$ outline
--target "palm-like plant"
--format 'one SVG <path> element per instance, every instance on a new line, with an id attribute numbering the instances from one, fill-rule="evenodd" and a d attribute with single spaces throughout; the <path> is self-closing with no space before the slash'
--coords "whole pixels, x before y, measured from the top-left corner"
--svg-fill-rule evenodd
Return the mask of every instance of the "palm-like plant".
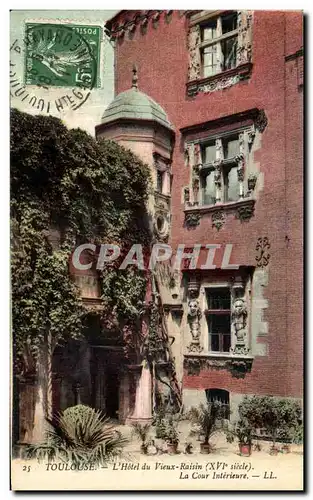
<path id="1" fill-rule="evenodd" d="M 212 448 L 210 444 L 210 440 L 213 435 L 222 430 L 222 421 L 224 414 L 224 410 L 221 404 L 217 402 L 210 402 L 205 405 L 201 403 L 198 407 L 192 407 L 189 411 L 187 415 L 191 422 L 193 424 L 197 425 L 200 430 L 200 433 L 204 435 L 204 440 L 203 445 L 207 445 L 210 450 Z M 198 434 L 198 431 L 191 430 L 191 435 Z"/>
<path id="2" fill-rule="evenodd" d="M 148 444 L 147 439 L 150 431 L 151 425 L 149 424 L 141 424 L 138 422 L 132 424 L 132 431 L 133 435 L 137 436 L 141 441 L 141 451 L 146 454 L 147 452 Z"/>
<path id="3" fill-rule="evenodd" d="M 29 445 L 26 453 L 28 458 L 36 458 L 40 461 L 42 460 L 67 462 L 79 466 L 85 464 L 99 466 L 106 462 L 114 460 L 122 455 L 124 447 L 128 441 L 117 432 L 112 425 L 108 425 L 108 420 L 101 412 L 87 406 L 82 405 L 78 405 L 67 409 L 56 417 L 55 422 L 48 420 L 50 427 L 46 434 L 46 442 L 36 445 Z"/>

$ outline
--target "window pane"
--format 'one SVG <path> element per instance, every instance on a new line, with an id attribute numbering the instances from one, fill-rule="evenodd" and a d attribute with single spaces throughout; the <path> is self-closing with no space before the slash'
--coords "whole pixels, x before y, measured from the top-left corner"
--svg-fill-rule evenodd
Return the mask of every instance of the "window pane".
<path id="1" fill-rule="evenodd" d="M 202 31 L 202 37 L 203 41 L 207 41 L 211 40 L 216 37 L 216 30 L 217 22 L 216 20 L 211 22 L 204 27 Z"/>
<path id="2" fill-rule="evenodd" d="M 236 63 L 237 41 L 237 37 L 236 37 L 228 39 L 223 42 L 222 41 L 223 63 L 223 69 L 226 70 L 231 69 L 236 67 Z"/>
<path id="3" fill-rule="evenodd" d="M 237 136 L 229 138 L 223 139 L 223 144 L 224 158 L 227 159 L 232 158 L 239 154 L 240 150 L 239 149 L 239 141 L 238 136 Z"/>
<path id="4" fill-rule="evenodd" d="M 225 201 L 234 201 L 238 200 L 239 196 L 238 176 L 237 171 L 237 166 L 235 166 L 229 170 L 226 174 L 225 183 Z"/>
<path id="5" fill-rule="evenodd" d="M 204 77 L 210 76 L 215 74 L 218 72 L 217 57 L 217 47 L 216 45 L 212 45 L 212 46 L 204 48 L 203 53 L 203 69 Z"/>
<path id="6" fill-rule="evenodd" d="M 230 351 L 231 343 L 231 338 L 230 334 L 224 334 L 223 337 L 223 349 L 222 347 L 223 352 L 228 352 Z"/>
<path id="7" fill-rule="evenodd" d="M 225 287 L 223 288 L 206 289 L 207 297 L 208 309 L 215 309 L 230 310 L 231 306 L 231 302 L 230 291 L 228 288 Z"/>
<path id="8" fill-rule="evenodd" d="M 214 335 L 210 335 L 211 339 L 211 351 L 217 351 L 217 353 L 220 349 L 219 348 L 219 337 L 220 336 L 212 334 Z"/>
<path id="9" fill-rule="evenodd" d="M 230 314 L 225 314 L 221 315 L 215 314 L 216 315 L 213 314 L 209 316 L 209 325 L 210 333 L 223 333 L 230 334 L 231 327 L 230 318 Z"/>
<path id="10" fill-rule="evenodd" d="M 209 171 L 203 179 L 202 204 L 206 205 L 210 205 L 215 203 L 215 190 L 214 173 L 213 171 Z"/>
<path id="11" fill-rule="evenodd" d="M 222 17 L 222 32 L 223 34 L 234 30 L 237 28 L 237 13 L 233 13 Z"/>
<path id="12" fill-rule="evenodd" d="M 162 193 L 163 183 L 163 172 L 159 171 L 157 171 L 157 191 Z"/>
<path id="13" fill-rule="evenodd" d="M 205 164 L 213 162 L 216 158 L 216 151 L 215 142 L 213 142 L 213 143 L 206 145 L 204 149 L 204 162 Z"/>

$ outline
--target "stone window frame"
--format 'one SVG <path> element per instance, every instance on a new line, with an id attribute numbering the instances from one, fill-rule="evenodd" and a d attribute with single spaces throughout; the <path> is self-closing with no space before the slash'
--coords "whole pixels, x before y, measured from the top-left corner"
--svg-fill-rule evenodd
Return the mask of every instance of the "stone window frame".
<path id="1" fill-rule="evenodd" d="M 203 278 L 199 284 L 199 295 L 196 301 L 199 312 L 193 321 L 199 322 L 196 329 L 199 332 L 196 341 L 194 333 L 195 329 L 189 320 L 185 355 L 193 355 L 215 359 L 252 358 L 251 354 L 252 348 L 251 331 L 252 297 L 251 299 L 252 276 L 248 274 L 243 274 L 239 272 L 234 272 L 230 278 L 212 279 Z M 231 297 L 231 346 L 229 352 L 215 351 L 210 350 L 209 332 L 206 314 L 208 307 L 206 289 L 219 289 L 221 288 L 229 288 Z M 236 334 L 234 307 L 237 300 L 243 301 L 245 309 L 245 336 L 243 341 L 239 340 Z M 195 302 L 195 299 L 191 297 L 188 303 Z"/>
<path id="2" fill-rule="evenodd" d="M 237 354 L 240 355 L 247 355 L 250 351 L 250 330 L 249 326 L 252 303 L 249 295 L 250 281 L 248 277 L 244 278 L 236 273 L 233 278 L 233 280 L 219 280 L 209 281 L 203 280 L 200 286 L 200 304 L 203 314 L 201 320 L 201 336 L 203 340 L 204 353 L 212 357 L 230 357 Z M 215 351 L 210 351 L 209 338 L 209 331 L 206 316 L 206 312 L 208 309 L 206 289 L 219 289 L 221 288 L 226 288 L 230 290 L 231 304 L 231 346 L 229 352 Z M 245 346 L 246 352 L 236 352 L 236 338 L 232 316 L 232 313 L 235 301 L 242 298 L 245 301 L 247 309 L 246 326 L 246 339 Z"/>
<path id="3" fill-rule="evenodd" d="M 185 165 L 189 170 L 189 184 L 182 189 L 182 203 L 184 207 L 185 221 L 185 227 L 189 229 L 198 226 L 203 215 L 210 214 L 212 219 L 212 227 L 220 230 L 225 222 L 227 213 L 234 212 L 237 218 L 242 222 L 248 221 L 254 214 L 256 195 L 260 188 L 258 181 L 260 173 L 260 167 L 255 165 L 254 154 L 260 146 L 261 136 L 267 125 L 267 118 L 264 110 L 255 108 L 237 114 L 227 116 L 203 123 L 180 129 L 184 139 L 184 159 Z M 222 185 L 221 173 L 224 161 L 221 140 L 236 134 L 239 138 L 239 153 L 236 157 L 238 182 L 238 201 L 222 201 L 218 195 L 214 204 L 205 205 L 200 203 L 199 195 L 200 191 L 200 177 L 203 170 L 201 146 L 216 140 L 216 160 L 211 164 L 215 171 L 215 181 L 216 189 L 220 192 Z M 227 167 L 228 160 L 224 163 Z"/>
<path id="4" fill-rule="evenodd" d="M 242 80 L 250 77 L 252 69 L 252 26 L 253 16 L 252 11 L 242 10 L 243 11 L 203 11 L 189 14 L 189 28 L 187 38 L 189 57 L 187 91 L 188 96 L 194 96 L 201 92 L 207 93 L 227 88 L 237 83 Z M 202 41 L 201 31 L 209 21 L 223 17 L 233 12 L 237 12 L 237 29 L 231 35 L 237 34 L 238 39 L 236 55 L 236 67 L 222 71 L 207 77 L 203 77 L 202 68 L 202 51 L 206 43 Z M 229 37 L 230 34 L 220 34 L 214 43 L 220 44 L 222 40 Z"/>
<path id="5" fill-rule="evenodd" d="M 233 202 L 241 201 L 244 197 L 244 164 L 249 161 L 249 142 L 248 133 L 252 131 L 249 126 L 248 130 L 239 131 L 235 130 L 211 136 L 205 139 L 199 140 L 201 160 L 199 167 L 199 198 L 195 201 L 201 206 L 206 206 L 202 201 L 201 176 L 205 174 L 206 171 L 213 170 L 215 183 L 215 203 L 210 204 L 209 206 L 220 203 L 225 204 L 229 202 L 225 198 L 225 180 L 224 182 L 225 173 L 231 165 L 237 165 L 238 195 L 238 199 Z M 229 159 L 224 159 L 223 144 L 223 140 L 235 136 L 237 137 L 239 144 L 239 154 Z M 204 162 L 204 153 L 203 148 L 209 143 L 215 141 L 215 160 L 206 164 Z"/>
<path id="6" fill-rule="evenodd" d="M 193 212 L 200 214 L 211 212 L 213 225 L 219 230 L 218 219 L 215 219 L 215 213 L 223 211 L 222 223 L 224 223 L 225 216 L 224 212 L 236 209 L 239 219 L 243 209 L 253 215 L 255 200 L 253 196 L 258 174 L 249 172 L 247 166 L 250 162 L 251 146 L 255 133 L 253 125 L 244 127 L 238 127 L 222 133 L 210 134 L 202 139 L 185 142 L 185 158 L 191 169 L 191 177 L 189 186 L 184 188 L 184 210 L 187 223 L 190 216 Z M 225 169 L 229 168 L 230 163 L 237 163 L 238 199 L 234 201 L 224 201 L 223 197 Z M 202 195 L 201 178 L 209 167 L 214 171 L 215 195 L 215 203 L 211 204 L 202 204 Z M 223 158 L 223 139 L 234 135 L 238 135 L 239 145 L 239 154 L 231 160 Z M 203 148 L 206 144 L 215 141 L 216 153 L 216 160 L 208 164 L 203 164 Z"/>

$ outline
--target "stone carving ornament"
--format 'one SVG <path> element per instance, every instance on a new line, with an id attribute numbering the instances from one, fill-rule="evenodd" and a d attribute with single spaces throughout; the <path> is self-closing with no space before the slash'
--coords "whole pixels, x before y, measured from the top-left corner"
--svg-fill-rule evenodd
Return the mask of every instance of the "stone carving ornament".
<path id="1" fill-rule="evenodd" d="M 261 268 L 263 268 L 267 266 L 269 262 L 270 258 L 270 254 L 268 250 L 270 249 L 270 243 L 268 237 L 259 237 L 257 241 L 256 248 L 257 254 L 255 258 L 256 258 L 257 266 Z"/>
<path id="2" fill-rule="evenodd" d="M 226 216 L 224 211 L 222 210 L 217 210 L 213 212 L 211 216 L 212 223 L 212 227 L 214 227 L 219 231 L 222 227 L 224 224 L 226 220 Z"/>
<path id="3" fill-rule="evenodd" d="M 200 320 L 202 315 L 198 299 L 191 299 L 188 304 L 188 321 L 192 338 L 192 340 L 188 347 L 188 352 L 202 352 L 203 348 L 200 343 L 201 328 L 200 327 Z"/>
<path id="4" fill-rule="evenodd" d="M 251 62 L 252 52 L 252 15 L 251 11 L 238 11 L 238 34 L 237 57 L 237 65 L 243 64 Z"/>
<path id="5" fill-rule="evenodd" d="M 188 75 L 189 81 L 191 81 L 200 78 L 201 72 L 201 57 L 200 53 L 199 46 L 201 39 L 200 25 L 195 25 L 190 28 L 188 35 L 189 62 Z"/>

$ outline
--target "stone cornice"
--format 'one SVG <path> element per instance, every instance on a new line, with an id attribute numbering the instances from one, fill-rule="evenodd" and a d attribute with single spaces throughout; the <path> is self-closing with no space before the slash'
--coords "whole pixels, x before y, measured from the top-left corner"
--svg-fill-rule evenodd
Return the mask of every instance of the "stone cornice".
<path id="1" fill-rule="evenodd" d="M 222 116 L 204 123 L 203 122 L 180 128 L 180 132 L 185 135 L 200 131 L 216 129 L 221 128 L 227 125 L 236 125 L 236 130 L 240 124 L 248 120 L 251 120 L 257 124 L 260 119 L 260 116 L 265 112 L 261 109 L 257 108 L 251 108 L 251 109 L 230 115 Z"/>
<path id="2" fill-rule="evenodd" d="M 199 205 L 186 207 L 184 211 L 185 217 L 185 226 L 189 228 L 199 226 L 202 216 L 206 214 L 211 214 L 212 223 L 212 227 L 215 227 L 219 231 L 225 223 L 227 213 L 235 213 L 237 219 L 238 219 L 242 222 L 248 221 L 254 215 L 255 199 L 250 197 L 234 202 L 224 203 L 218 203 L 214 205 L 203 206 Z"/>
<path id="3" fill-rule="evenodd" d="M 161 15 L 164 16 L 166 22 L 170 22 L 171 17 L 173 12 L 178 12 L 182 17 L 187 11 L 159 10 L 139 10 L 135 11 L 125 10 L 121 10 L 111 19 L 105 23 L 105 27 L 107 35 L 114 39 L 122 38 L 126 32 L 132 33 L 136 30 L 138 26 L 141 28 L 142 32 L 145 32 L 150 20 L 154 28 L 156 28 L 160 19 Z M 122 19 L 119 22 L 119 18 L 127 15 L 127 19 Z"/>
<path id="4" fill-rule="evenodd" d="M 211 354 L 184 354 L 184 369 L 186 370 L 188 375 L 199 375 L 202 370 L 209 370 L 213 369 L 218 370 L 229 370 L 234 378 L 244 378 L 246 374 L 250 372 L 254 358 L 253 356 L 246 355 L 224 354 L 218 353 L 214 354 L 210 353 Z"/>

